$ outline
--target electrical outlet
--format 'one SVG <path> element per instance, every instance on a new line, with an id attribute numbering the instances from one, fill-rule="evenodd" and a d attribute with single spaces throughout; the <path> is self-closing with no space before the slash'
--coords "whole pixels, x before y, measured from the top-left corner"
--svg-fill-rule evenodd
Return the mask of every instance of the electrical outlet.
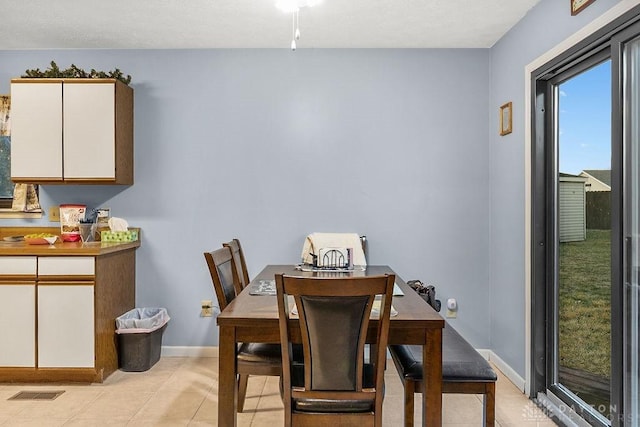
<path id="1" fill-rule="evenodd" d="M 201 309 L 200 316 L 203 317 L 212 317 L 213 313 L 213 308 L 212 301 L 210 300 L 202 300 L 201 303 Z"/>
<path id="2" fill-rule="evenodd" d="M 48 214 L 50 223 L 51 222 L 60 222 L 60 213 L 59 206 L 51 206 L 49 209 L 49 214 Z"/>
<path id="3" fill-rule="evenodd" d="M 446 313 L 446 317 L 449 318 L 455 318 L 457 317 L 458 305 L 457 300 L 454 298 L 449 298 L 446 303 L 447 310 Z"/>

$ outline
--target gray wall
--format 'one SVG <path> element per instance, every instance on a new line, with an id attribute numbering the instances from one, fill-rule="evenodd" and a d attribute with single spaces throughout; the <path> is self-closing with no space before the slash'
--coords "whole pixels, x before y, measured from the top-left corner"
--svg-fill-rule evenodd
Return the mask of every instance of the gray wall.
<path id="1" fill-rule="evenodd" d="M 199 300 L 215 298 L 202 253 L 236 237 L 242 240 L 252 277 L 267 263 L 298 263 L 305 235 L 314 231 L 352 231 L 368 235 L 371 263 L 391 265 L 404 279 L 418 278 L 436 284 L 439 298 L 457 297 L 460 308 L 457 324 L 476 347 L 489 347 L 489 320 L 486 315 L 489 299 L 489 152 L 488 148 L 489 50 L 297 50 L 244 50 L 158 50 L 0 51 L 0 93 L 9 93 L 9 80 L 30 68 L 46 68 L 52 59 L 63 68 L 73 63 L 82 68 L 110 70 L 116 67 L 132 75 L 135 92 L 135 183 L 132 187 L 42 186 L 43 207 L 68 202 L 84 203 L 93 207 L 110 207 L 113 213 L 142 228 L 142 245 L 137 254 L 137 306 L 166 306 L 172 318 L 162 344 L 173 346 L 202 346 L 218 344 L 215 318 L 199 318 Z M 49 224 L 46 218 L 36 221 L 2 220 L 0 225 Z"/>
<path id="2" fill-rule="evenodd" d="M 524 130 L 525 123 L 524 108 L 525 79 L 524 74 L 525 66 L 555 46 L 619 2 L 618 0 L 598 0 L 574 17 L 570 16 L 569 1 L 541 0 L 539 4 L 534 8 L 491 49 L 489 144 L 490 198 L 490 276 L 492 309 L 491 314 L 491 349 L 521 376 L 525 377 L 525 303 L 525 182 L 524 167 L 525 163 Z M 508 101 L 513 101 L 513 133 L 500 137 L 498 133 L 498 107 Z"/>
<path id="3" fill-rule="evenodd" d="M 236 236 L 242 240 L 252 277 L 267 263 L 296 263 L 306 234 L 313 231 L 353 231 L 369 235 L 370 262 L 389 264 L 405 279 L 418 278 L 436 284 L 439 298 L 457 297 L 460 309 L 455 325 L 476 347 L 490 348 L 524 378 L 525 374 L 525 286 L 524 66 L 616 4 L 618 0 L 598 0 L 574 18 L 569 15 L 569 1 L 543 0 L 490 50 L 289 50 L 93 51 L 42 51 L 0 52 L 0 93 L 9 93 L 9 79 L 32 67 L 46 68 L 51 59 L 66 67 L 72 62 L 83 68 L 110 69 L 117 67 L 134 77 L 136 174 L 134 187 L 42 187 L 43 206 L 73 201 L 112 208 L 112 213 L 143 229 L 142 247 L 138 250 L 137 305 L 167 307 L 172 317 L 163 345 L 198 346 L 217 344 L 215 318 L 198 318 L 200 299 L 214 298 L 202 253 Z M 498 106 L 513 100 L 514 115 L 513 134 L 498 137 Z M 0 220 L 0 225 L 47 224 L 46 218 L 39 221 Z"/>

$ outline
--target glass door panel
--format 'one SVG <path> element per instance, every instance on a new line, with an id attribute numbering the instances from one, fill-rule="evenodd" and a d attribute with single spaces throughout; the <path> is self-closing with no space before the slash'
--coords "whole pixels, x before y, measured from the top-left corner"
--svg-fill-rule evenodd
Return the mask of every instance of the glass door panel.
<path id="1" fill-rule="evenodd" d="M 557 226 L 556 314 L 555 385 L 606 425 L 610 414 L 611 348 L 611 124 L 611 60 L 606 60 L 561 82 L 556 85 L 558 163 L 557 168 Z"/>
<path id="2" fill-rule="evenodd" d="M 626 193 L 624 234 L 626 238 L 625 252 L 625 299 L 626 339 L 625 366 L 626 370 L 625 385 L 625 426 L 638 426 L 640 422 L 640 403 L 639 399 L 640 373 L 638 356 L 640 352 L 640 329 L 639 325 L 640 303 L 640 177 L 640 38 L 636 39 L 624 44 L 622 57 L 623 77 L 623 97 L 624 101 L 623 114 L 623 137 L 625 150 L 628 154 L 625 164 Z"/>

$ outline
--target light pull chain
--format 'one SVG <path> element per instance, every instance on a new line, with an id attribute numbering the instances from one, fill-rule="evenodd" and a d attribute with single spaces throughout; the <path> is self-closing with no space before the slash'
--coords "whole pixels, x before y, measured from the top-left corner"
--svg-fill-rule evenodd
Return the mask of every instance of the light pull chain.
<path id="1" fill-rule="evenodd" d="M 296 11 L 292 11 L 292 34 L 291 51 L 295 51 L 297 47 L 296 44 L 296 29 L 297 31 L 296 24 Z"/>
<path id="2" fill-rule="evenodd" d="M 292 33 L 291 50 L 294 51 L 297 49 L 297 43 L 300 39 L 301 35 L 299 17 L 300 8 L 306 8 L 314 6 L 322 2 L 322 0 L 276 0 L 276 7 L 286 13 L 292 13 Z"/>

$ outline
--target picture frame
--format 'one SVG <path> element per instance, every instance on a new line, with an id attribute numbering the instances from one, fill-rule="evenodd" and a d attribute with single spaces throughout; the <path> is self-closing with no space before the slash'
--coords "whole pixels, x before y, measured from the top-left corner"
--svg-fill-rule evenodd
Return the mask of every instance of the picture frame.
<path id="1" fill-rule="evenodd" d="M 571 15 L 574 16 L 581 12 L 583 10 L 588 6 L 594 2 L 596 0 L 570 0 L 571 6 Z"/>
<path id="2" fill-rule="evenodd" d="M 503 136 L 512 133 L 512 102 L 508 102 L 500 106 L 500 135 Z"/>

